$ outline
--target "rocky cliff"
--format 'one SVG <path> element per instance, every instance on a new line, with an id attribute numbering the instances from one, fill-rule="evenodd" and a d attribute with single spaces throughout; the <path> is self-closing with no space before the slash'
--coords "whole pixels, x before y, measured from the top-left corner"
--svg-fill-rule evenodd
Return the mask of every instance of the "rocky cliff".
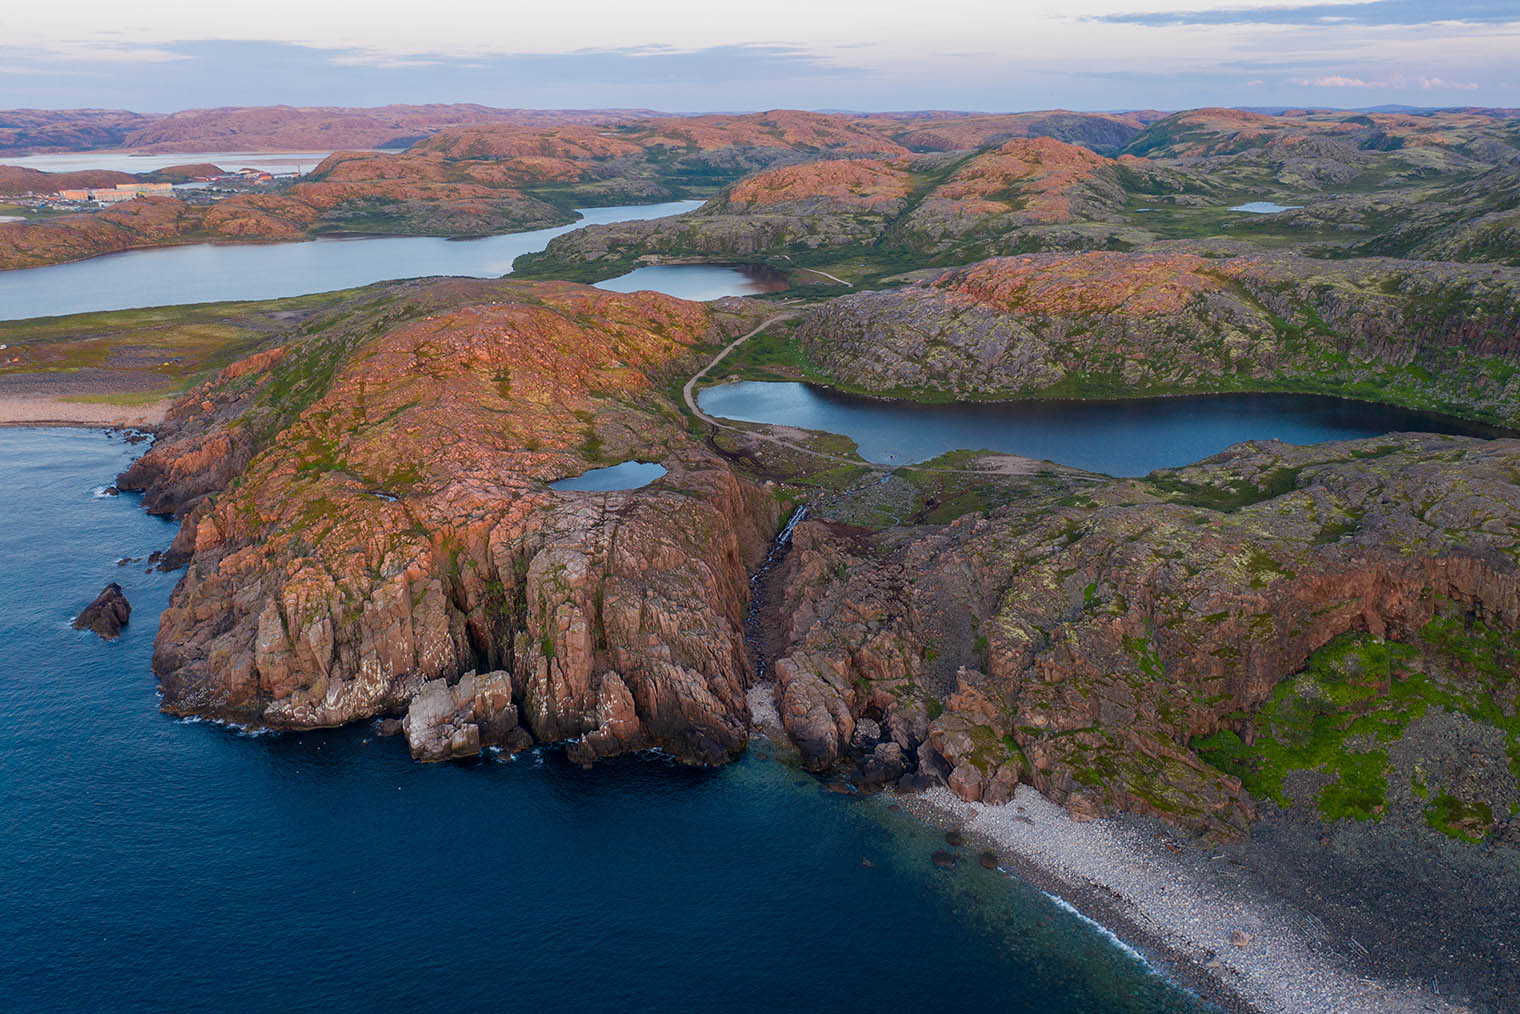
<path id="1" fill-rule="evenodd" d="M 1519 684 L 1505 661 L 1520 645 L 1520 545 L 1513 519 L 1520 514 L 1520 441 L 1404 435 L 1304 448 L 1272 443 L 1244 444 L 1196 465 L 1136 480 L 1031 486 L 1007 506 L 941 527 L 867 530 L 811 520 L 800 525 L 777 587 L 784 589 L 774 670 L 778 705 L 785 727 L 814 768 L 856 758 L 867 780 L 914 768 L 942 776 L 961 798 L 1001 802 L 1023 781 L 1084 816 L 1121 808 L 1228 835 L 1246 828 L 1256 804 L 1237 776 L 1290 768 L 1313 774 L 1327 816 L 1342 816 L 1349 796 L 1372 817 L 1400 777 L 1434 779 L 1502 822 L 1520 776 Z M 1433 749 L 1404 735 L 1428 705 L 1490 727 L 1501 788 L 1479 789 L 1444 761 L 1394 771 L 1390 756 Z M 1310 718 L 1289 721 L 1287 687 L 1328 649 L 1372 659 L 1383 640 L 1401 644 L 1400 665 L 1354 668 L 1324 685 Z M 1507 648 L 1483 648 L 1489 631 L 1503 631 Z"/>
<path id="2" fill-rule="evenodd" d="M 147 489 L 149 506 L 186 512 L 188 569 L 162 619 L 154 661 L 167 710 L 282 728 L 330 726 L 401 710 L 435 680 L 450 688 L 466 671 L 480 671 L 483 688 L 444 707 L 431 689 L 416 724 L 508 747 L 571 740 L 581 761 L 654 746 L 690 762 L 719 763 L 743 746 L 747 734 L 742 626 L 748 575 L 775 526 L 774 501 L 690 437 L 657 382 L 720 336 L 713 310 L 663 297 L 615 295 L 577 287 L 452 282 L 409 287 L 361 316 L 235 367 L 183 399 L 159 444 L 121 481 Z M 546 482 L 625 457 L 662 461 L 669 474 L 642 489 L 602 494 L 554 492 Z"/>

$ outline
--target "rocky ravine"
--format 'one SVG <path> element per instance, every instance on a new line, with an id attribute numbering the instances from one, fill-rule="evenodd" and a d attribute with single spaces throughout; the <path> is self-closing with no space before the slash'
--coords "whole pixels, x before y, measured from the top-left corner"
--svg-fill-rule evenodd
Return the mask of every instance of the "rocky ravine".
<path id="1" fill-rule="evenodd" d="M 656 295 L 622 296 L 574 286 L 445 282 L 401 287 L 398 299 L 229 370 L 182 400 L 160 442 L 121 481 L 128 488 L 147 488 L 150 508 L 188 514 L 178 547 L 190 562 L 161 623 L 154 660 L 166 710 L 279 728 L 327 727 L 413 707 L 406 726 L 415 753 L 432 759 L 489 745 L 515 749 L 533 742 L 570 741 L 581 761 L 657 746 L 688 762 L 721 763 L 746 743 L 744 615 L 748 574 L 777 524 L 774 500 L 685 433 L 680 415 L 650 379 L 672 374 L 721 333 L 714 310 Z M 606 494 L 553 492 L 544 483 L 600 463 L 633 457 L 664 462 L 670 474 L 640 490 Z"/>

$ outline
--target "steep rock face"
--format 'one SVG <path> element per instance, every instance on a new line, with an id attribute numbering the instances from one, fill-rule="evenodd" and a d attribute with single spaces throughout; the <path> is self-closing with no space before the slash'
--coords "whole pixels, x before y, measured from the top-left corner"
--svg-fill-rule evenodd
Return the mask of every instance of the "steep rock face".
<path id="1" fill-rule="evenodd" d="M 435 297 L 440 306 L 357 342 L 311 342 L 286 349 L 270 370 L 222 380 L 224 397 L 288 399 L 293 377 L 326 377 L 299 415 L 276 426 L 245 467 L 190 465 L 226 427 L 190 428 L 144 469 L 151 498 L 161 486 L 166 503 L 203 496 L 185 523 L 193 555 L 163 619 L 154 660 L 167 709 L 289 729 L 334 725 L 402 708 L 432 680 L 453 684 L 466 670 L 508 672 L 517 724 L 539 742 L 579 739 L 578 760 L 656 746 L 693 762 L 719 763 L 747 739 L 742 631 L 747 565 L 755 561 L 775 523 L 774 501 L 689 437 L 648 377 L 686 360 L 693 346 L 716 338 L 709 310 L 666 297 L 615 295 L 577 287 L 441 283 L 443 292 L 496 298 L 485 304 Z M 643 489 L 599 494 L 554 492 L 544 482 L 588 468 L 588 458 L 663 460 L 668 476 Z M 503 718 L 506 708 L 476 704 L 445 722 L 453 734 Z M 214 498 L 199 493 L 193 476 L 232 470 L 237 482 Z M 259 419 L 252 404 L 233 418 Z"/>
<path id="2" fill-rule="evenodd" d="M 108 641 L 118 637 L 122 629 L 129 622 L 131 607 L 120 585 L 112 581 L 73 621 L 73 628 L 81 630 L 89 629 Z"/>
<path id="3" fill-rule="evenodd" d="M 454 686 L 442 678 L 426 682 L 412 699 L 401 725 L 414 759 L 436 761 L 477 756 L 484 747 L 493 747 L 512 752 L 530 745 L 533 737 L 518 726 L 518 713 L 513 701 L 513 686 L 510 672 L 499 670 L 482 675 L 467 671 Z"/>
<path id="4" fill-rule="evenodd" d="M 843 296 L 812 313 L 800 330 L 804 350 L 815 363 L 847 385 L 878 392 L 902 389 L 931 390 L 965 398 L 1035 393 L 1106 394 L 1296 387 L 1376 393 L 1378 397 L 1512 422 L 1520 418 L 1513 366 L 1520 360 L 1520 273 L 1506 269 L 1371 260 L 1325 263 L 1284 255 L 1210 258 L 1180 249 L 1153 253 L 1046 254 L 994 259 L 946 272 L 916 287 Z"/>
<path id="5" fill-rule="evenodd" d="M 1350 630 L 1396 640 L 1410 639 L 1444 607 L 1508 631 L 1520 626 L 1516 528 L 1520 442 L 1409 435 L 1306 448 L 1246 443 L 1190 468 L 1061 495 L 1062 489 L 932 531 L 902 530 L 873 535 L 808 521 L 798 527 L 783 579 L 786 647 L 775 662 L 777 704 L 787 729 L 813 767 L 826 767 L 848 753 L 862 717 L 879 723 L 889 739 L 943 776 L 962 798 L 1001 801 L 1023 780 L 1083 816 L 1118 808 L 1230 834 L 1246 826 L 1254 805 L 1237 780 L 1198 758 L 1189 742 L 1227 727 L 1252 737 L 1249 716 L 1318 649 Z"/>

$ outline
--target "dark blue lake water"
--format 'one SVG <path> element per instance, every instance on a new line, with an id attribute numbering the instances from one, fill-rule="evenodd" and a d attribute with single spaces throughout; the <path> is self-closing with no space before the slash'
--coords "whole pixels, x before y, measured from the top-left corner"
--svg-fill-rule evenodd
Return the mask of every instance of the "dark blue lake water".
<path id="1" fill-rule="evenodd" d="M 1119 476 L 1141 476 L 1155 469 L 1189 464 L 1247 439 L 1274 439 L 1299 444 L 1368 437 L 1401 430 L 1492 436 L 1492 429 L 1453 418 L 1363 402 L 1314 395 L 1260 394 L 1090 401 L 1037 400 L 929 405 L 855 397 L 813 385 L 785 382 L 737 382 L 709 388 L 697 395 L 700 408 L 714 416 L 741 421 L 772 423 L 843 434 L 855 440 L 863 458 L 874 463 L 898 465 L 924 461 L 955 449 L 981 449 L 1016 454 Z"/>
<path id="2" fill-rule="evenodd" d="M 149 661 L 158 617 L 177 578 L 113 562 L 166 546 L 173 526 L 142 514 L 135 498 L 94 496 L 139 450 L 94 431 L 0 429 L 0 644 L 0 1008 L 8 1012 L 171 1011 L 369 1012 L 398 1010 L 773 1011 L 946 1009 L 1119 1012 L 1194 1010 L 1197 1004 L 1036 891 L 968 861 L 949 874 L 929 864 L 939 837 L 876 799 L 859 801 L 822 793 L 816 781 L 754 754 L 720 771 L 679 770 L 657 759 L 631 759 L 582 772 L 550 750 L 508 762 L 416 765 L 400 740 L 377 738 L 368 726 L 316 734 L 250 737 L 211 724 L 176 721 L 159 713 Z M 109 580 L 120 581 L 135 609 L 128 629 L 115 644 L 69 628 L 70 618 Z"/>

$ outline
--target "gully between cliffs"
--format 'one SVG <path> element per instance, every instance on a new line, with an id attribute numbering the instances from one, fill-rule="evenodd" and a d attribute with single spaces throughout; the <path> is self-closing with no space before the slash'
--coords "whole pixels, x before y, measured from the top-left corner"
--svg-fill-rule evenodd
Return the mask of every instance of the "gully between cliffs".
<path id="1" fill-rule="evenodd" d="M 744 641 L 752 663 L 755 684 L 764 683 L 767 679 L 770 660 L 774 654 L 775 636 L 778 632 L 774 609 L 771 605 L 770 585 L 775 568 L 783 561 L 790 547 L 794 529 L 808 515 L 808 507 L 804 504 L 794 510 L 774 540 L 763 562 L 750 579 L 750 599 L 745 618 Z"/>

